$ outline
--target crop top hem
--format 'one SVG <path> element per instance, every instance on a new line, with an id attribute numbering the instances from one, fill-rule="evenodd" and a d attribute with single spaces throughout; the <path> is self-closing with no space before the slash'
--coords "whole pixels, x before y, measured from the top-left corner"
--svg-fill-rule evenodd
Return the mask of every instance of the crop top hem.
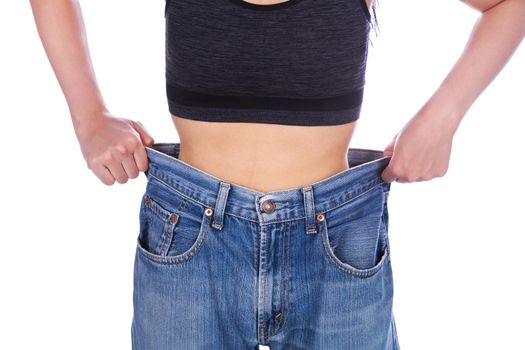
<path id="1" fill-rule="evenodd" d="M 168 99 L 169 110 L 172 115 L 180 118 L 212 122 L 229 122 L 262 123 L 305 126 L 315 126 L 340 125 L 356 121 L 360 115 L 361 105 L 345 110 L 322 112 L 301 111 L 279 110 L 251 109 L 223 108 L 205 108 L 194 106 L 187 106 L 175 103 Z"/>
<path id="2" fill-rule="evenodd" d="M 337 125 L 352 122 L 359 118 L 364 92 L 364 87 L 350 91 L 342 95 L 322 98 L 295 98 L 260 96 L 244 96 L 207 94 L 188 90 L 180 85 L 167 83 L 166 87 L 169 109 L 172 114 L 183 118 L 207 121 L 246 122 L 273 123 L 291 125 Z"/>

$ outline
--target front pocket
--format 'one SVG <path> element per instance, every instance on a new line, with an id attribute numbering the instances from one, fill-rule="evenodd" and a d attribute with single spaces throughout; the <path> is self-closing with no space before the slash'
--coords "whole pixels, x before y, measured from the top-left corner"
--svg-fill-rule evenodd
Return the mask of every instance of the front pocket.
<path id="1" fill-rule="evenodd" d="M 210 225 L 211 217 L 210 212 L 203 206 L 186 198 L 178 197 L 173 195 L 177 204 L 174 210 L 167 204 L 161 202 L 150 193 L 146 192 L 143 198 L 140 213 L 140 228 L 137 240 L 137 247 L 144 256 L 155 262 L 165 264 L 174 264 L 183 262 L 195 256 L 203 243 Z"/>
<path id="2" fill-rule="evenodd" d="M 386 212 L 386 193 L 381 185 L 376 185 L 343 205 L 328 211 L 324 213 L 324 220 L 318 222 L 324 255 L 331 264 L 348 274 L 361 277 L 367 277 L 373 275 L 382 267 L 389 256 L 389 248 L 387 227 L 384 221 L 387 217 Z"/>

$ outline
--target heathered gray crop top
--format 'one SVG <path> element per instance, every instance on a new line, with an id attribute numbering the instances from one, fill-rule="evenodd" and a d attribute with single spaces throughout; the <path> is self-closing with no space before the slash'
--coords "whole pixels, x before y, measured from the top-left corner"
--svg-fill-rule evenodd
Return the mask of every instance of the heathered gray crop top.
<path id="1" fill-rule="evenodd" d="M 319 125 L 334 125 L 352 122 L 359 118 L 363 97 L 371 15 L 364 0 L 292 0 L 270 5 L 260 5 L 239 0 L 166 0 L 165 13 L 166 94 L 170 113 L 181 118 L 217 122 L 244 122 L 310 126 Z"/>

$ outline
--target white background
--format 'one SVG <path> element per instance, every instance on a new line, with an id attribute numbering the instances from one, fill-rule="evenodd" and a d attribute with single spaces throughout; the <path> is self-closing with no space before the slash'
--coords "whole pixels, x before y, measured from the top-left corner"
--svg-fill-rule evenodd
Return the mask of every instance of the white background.
<path id="1" fill-rule="evenodd" d="M 147 182 L 143 174 L 123 185 L 105 186 L 86 166 L 76 139 L 67 106 L 38 37 L 28 1 L 0 1 L 0 107 L 1 121 L 0 156 L 1 168 L 0 349 L 131 349 L 130 329 L 132 314 L 132 275 L 140 199 Z M 523 277 L 524 215 L 523 159 L 525 51 L 523 44 L 502 72 L 469 110 L 455 136 L 449 170 L 445 177 L 418 183 L 393 183 L 389 199 L 390 229 L 395 285 L 394 308 L 402 350 L 439 349 L 524 349 L 523 340 L 525 305 Z M 364 107 L 351 146 L 382 149 L 435 90 L 460 53 L 479 14 L 459 1 L 402 1 L 380 0 L 378 9 L 380 36 L 370 35 L 374 45 L 370 47 Z M 110 111 L 118 116 L 140 120 L 159 142 L 178 142 L 178 137 L 170 119 L 164 91 L 164 1 L 125 1 L 91 0 L 81 2 L 97 79 Z"/>

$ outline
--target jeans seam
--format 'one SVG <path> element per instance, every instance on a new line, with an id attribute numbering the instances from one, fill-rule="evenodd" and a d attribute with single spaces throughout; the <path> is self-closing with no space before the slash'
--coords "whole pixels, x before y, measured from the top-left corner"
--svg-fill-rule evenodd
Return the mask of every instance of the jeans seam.
<path id="1" fill-rule="evenodd" d="M 205 215 L 201 222 L 201 226 L 200 231 L 198 235 L 197 241 L 186 252 L 176 256 L 159 256 L 150 252 L 146 250 L 140 246 L 140 242 L 137 242 L 137 247 L 142 255 L 153 262 L 158 264 L 167 265 L 177 265 L 184 262 L 189 260 L 197 254 L 206 238 L 209 228 L 209 217 Z"/>
<path id="2" fill-rule="evenodd" d="M 289 285 L 283 281 L 282 282 L 283 287 L 281 295 L 282 300 L 281 315 L 280 319 L 283 320 L 280 324 L 278 328 L 277 327 L 271 332 L 266 335 L 271 336 L 281 332 L 284 327 L 286 323 L 288 310 L 288 305 L 289 291 L 285 290 Z M 285 231 L 287 234 L 288 239 L 287 239 L 285 244 L 286 248 L 286 259 L 284 263 L 286 267 L 285 271 L 283 271 L 283 280 L 285 279 L 290 275 L 286 272 L 289 272 L 289 266 L 286 260 L 290 259 L 289 249 L 290 245 L 289 243 L 291 234 L 290 231 L 290 224 L 288 224 Z"/>
<path id="3" fill-rule="evenodd" d="M 390 256 L 390 248 L 388 244 L 386 244 L 383 253 L 379 262 L 374 266 L 368 269 L 358 269 L 348 264 L 344 265 L 345 264 L 334 258 L 333 253 L 329 244 L 328 235 L 326 231 L 327 229 L 327 224 L 325 219 L 322 223 L 320 232 L 321 236 L 323 255 L 336 267 L 340 270 L 351 276 L 362 278 L 372 277 L 374 275 L 379 272 L 386 263 Z"/>

